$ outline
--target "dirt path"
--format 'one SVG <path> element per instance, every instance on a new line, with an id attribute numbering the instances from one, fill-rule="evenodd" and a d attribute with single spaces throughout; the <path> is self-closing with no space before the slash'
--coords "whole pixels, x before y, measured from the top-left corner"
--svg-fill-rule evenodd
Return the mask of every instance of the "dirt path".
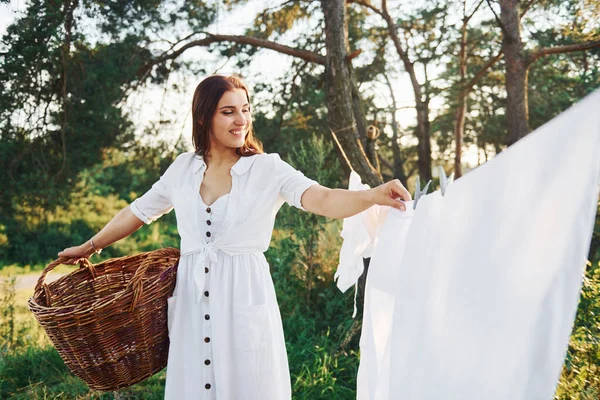
<path id="1" fill-rule="evenodd" d="M 15 290 L 31 289 L 32 292 L 42 272 L 37 272 L 35 273 L 20 275 L 16 276 Z M 65 274 L 50 272 L 47 276 L 45 282 L 49 283 L 55 280 L 64 275 Z M 6 278 L 0 278 L 1 279 L 8 279 Z"/>

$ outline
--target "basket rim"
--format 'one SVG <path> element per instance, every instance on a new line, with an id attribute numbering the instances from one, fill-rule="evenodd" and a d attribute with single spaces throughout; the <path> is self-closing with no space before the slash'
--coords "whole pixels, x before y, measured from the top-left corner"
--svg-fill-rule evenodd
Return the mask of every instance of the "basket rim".
<path id="1" fill-rule="evenodd" d="M 36 311 L 69 310 L 70 312 L 81 311 L 91 308 L 97 308 L 103 306 L 103 303 L 112 303 L 118 300 L 122 297 L 130 295 L 133 289 L 125 286 L 125 288 L 99 299 L 72 305 L 58 306 L 47 306 L 39 304 L 36 300 L 36 295 L 43 293 L 42 286 L 30 296 L 27 303 L 33 312 L 34 307 Z M 171 270 L 176 269 L 179 263 L 179 255 L 175 263 L 160 273 L 153 279 L 143 279 L 142 281 L 146 290 L 149 290 L 159 283 L 163 275 L 169 273 Z M 80 268 L 71 272 L 48 284 L 49 287 L 51 288 L 59 283 L 64 279 L 77 273 L 84 273 L 84 268 Z M 120 257 L 122 258 L 137 257 L 150 254 L 158 250 L 145 252 L 130 256 Z M 96 266 L 114 259 L 112 258 L 94 265 Z"/>
<path id="2" fill-rule="evenodd" d="M 88 302 L 84 302 L 79 304 L 62 306 L 45 306 L 38 303 L 35 299 L 35 293 L 29 298 L 28 303 L 32 309 L 34 308 L 38 311 L 50 311 L 54 310 L 59 311 L 59 310 L 63 311 L 67 310 L 70 312 L 82 311 L 93 308 L 100 308 L 105 305 L 113 303 L 126 296 L 130 296 L 133 291 L 132 287 L 123 289 L 99 299 Z M 145 290 L 149 290 L 158 284 L 159 278 L 151 280 L 145 287 Z M 177 263 L 170 267 L 159 275 L 159 277 L 177 267 Z M 145 280 L 147 283 L 149 280 Z"/>

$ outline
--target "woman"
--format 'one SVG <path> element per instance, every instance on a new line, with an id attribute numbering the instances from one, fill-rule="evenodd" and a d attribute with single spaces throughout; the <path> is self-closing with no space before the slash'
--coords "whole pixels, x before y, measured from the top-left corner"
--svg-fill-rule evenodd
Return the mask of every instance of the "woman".
<path id="1" fill-rule="evenodd" d="M 195 91 L 192 108 L 194 152 L 181 154 L 147 193 L 122 210 L 92 239 L 79 246 L 66 249 L 58 254 L 75 262 L 126 236 L 175 208 L 181 243 L 181 255 L 174 294 L 168 301 L 170 343 L 165 394 L 166 399 L 276 400 L 291 399 L 291 387 L 281 319 L 267 262 L 263 254 L 270 243 L 276 213 L 284 202 L 304 210 L 332 218 L 346 218 L 377 204 L 391 206 L 404 211 L 404 206 L 398 199 L 410 200 L 408 192 L 397 179 L 367 191 L 352 191 L 326 188 L 309 179 L 274 154 L 266 154 L 253 132 L 248 89 L 237 77 L 211 76 L 200 83 Z"/>

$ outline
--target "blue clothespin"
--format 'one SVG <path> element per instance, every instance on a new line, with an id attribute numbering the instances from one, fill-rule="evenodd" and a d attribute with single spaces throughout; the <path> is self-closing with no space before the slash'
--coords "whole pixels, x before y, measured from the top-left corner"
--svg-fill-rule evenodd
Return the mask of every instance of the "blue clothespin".
<path id="1" fill-rule="evenodd" d="M 447 188 L 453 181 L 454 177 L 454 173 L 453 173 L 448 177 L 447 178 L 444 170 L 442 166 L 439 166 L 440 184 L 441 191 L 442 195 L 444 195 Z"/>
<path id="2" fill-rule="evenodd" d="M 428 189 L 432 181 L 430 179 L 427 183 L 422 191 L 420 189 L 420 178 L 421 177 L 417 176 L 416 181 L 416 189 L 414 197 L 413 208 L 413 210 L 416 210 L 416 207 L 419 200 L 423 195 L 427 194 Z"/>

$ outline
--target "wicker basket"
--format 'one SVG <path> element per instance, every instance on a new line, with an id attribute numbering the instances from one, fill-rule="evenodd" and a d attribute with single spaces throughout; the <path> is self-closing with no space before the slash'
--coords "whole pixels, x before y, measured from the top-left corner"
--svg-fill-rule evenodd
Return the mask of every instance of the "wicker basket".
<path id="1" fill-rule="evenodd" d="M 174 291 L 179 251 L 173 247 L 131 256 L 112 259 L 94 265 L 87 260 L 81 260 L 79 269 L 49 284 L 44 283 L 47 273 L 67 259 L 60 258 L 47 266 L 38 281 L 33 295 L 28 302 L 29 307 L 50 338 L 62 358 L 71 371 L 86 382 L 93 389 L 107 391 L 126 387 L 141 381 L 166 367 L 169 341 L 167 327 L 167 299 Z"/>

